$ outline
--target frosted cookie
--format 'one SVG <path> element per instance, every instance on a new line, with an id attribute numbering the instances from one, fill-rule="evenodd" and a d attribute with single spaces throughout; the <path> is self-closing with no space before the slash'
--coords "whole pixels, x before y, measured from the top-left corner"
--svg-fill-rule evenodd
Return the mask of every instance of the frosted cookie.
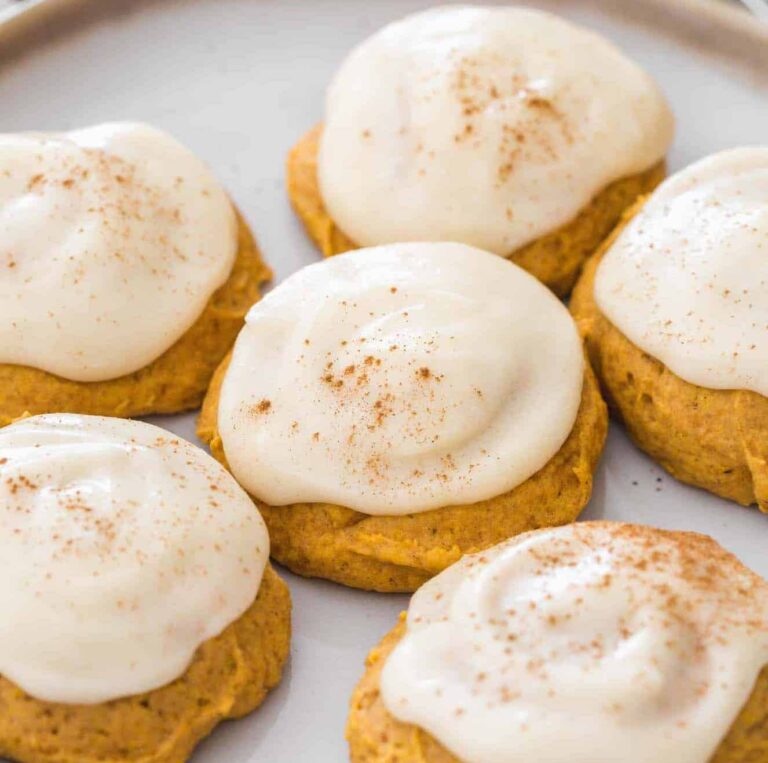
<path id="1" fill-rule="evenodd" d="M 299 574 L 329 578 L 350 586 L 385 591 L 410 591 L 469 551 L 481 549 L 523 531 L 573 521 L 589 499 L 594 472 L 606 435 L 606 411 L 571 317 L 554 295 L 526 272 L 500 257 L 459 244 L 396 244 L 349 253 L 306 268 L 290 277 L 249 312 L 232 354 L 218 370 L 205 401 L 197 433 L 255 499 L 269 527 L 274 558 Z"/>
<path id="2" fill-rule="evenodd" d="M 126 420 L 63 414 L 31 417 L 0 430 L 0 555 L 2 624 L 0 634 L 0 754 L 25 763 L 98 763 L 109 760 L 142 763 L 181 763 L 222 719 L 239 717 L 255 709 L 278 680 L 288 651 L 290 624 L 289 590 L 268 565 L 269 541 L 266 528 L 251 500 L 221 466 L 198 448 L 155 426 Z"/>
<path id="3" fill-rule="evenodd" d="M 701 160 L 666 181 L 646 202 L 632 211 L 614 235 L 588 265 L 572 299 L 572 308 L 609 401 L 637 444 L 677 478 L 743 504 L 757 503 L 764 512 L 768 505 L 768 148 L 737 148 Z"/>
<path id="4" fill-rule="evenodd" d="M 550 14 L 525 8 L 444 6 L 412 15 L 389 25 L 359 44 L 343 61 L 327 92 L 324 122 L 299 141 L 288 158 L 288 193 L 310 236 L 327 256 L 358 247 L 405 241 L 458 241 L 508 257 L 561 295 L 569 292 L 584 261 L 610 232 L 622 213 L 638 196 L 651 190 L 664 177 L 664 158 L 672 140 L 673 118 L 654 80 L 603 37 Z"/>
<path id="5" fill-rule="evenodd" d="M 479 554 L 468 556 L 420 588 L 411 600 L 408 613 L 368 656 L 367 669 L 352 698 L 347 730 L 352 763 L 529 763 L 536 760 L 551 763 L 739 763 L 768 760 L 768 584 L 707 536 L 616 523 L 592 522 L 527 533 Z"/>
<path id="6" fill-rule="evenodd" d="M 269 275 L 248 228 L 206 166 L 170 136 L 146 125 L 116 122 L 65 133 L 0 135 L 0 425 L 27 413 L 61 411 L 129 417 L 152 413 L 170 413 L 198 406 L 213 373 L 241 327 L 246 310 L 259 298 L 259 286 Z"/>

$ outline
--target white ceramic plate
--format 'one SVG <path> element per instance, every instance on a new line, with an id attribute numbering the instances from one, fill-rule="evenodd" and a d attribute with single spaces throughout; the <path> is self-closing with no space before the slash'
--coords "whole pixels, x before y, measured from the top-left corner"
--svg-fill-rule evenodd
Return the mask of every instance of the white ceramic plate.
<path id="1" fill-rule="evenodd" d="M 0 26 L 0 131 L 67 128 L 110 119 L 144 119 L 172 132 L 207 160 L 232 193 L 251 224 L 278 280 L 318 258 L 288 206 L 284 188 L 284 157 L 295 140 L 321 117 L 324 86 L 348 47 L 389 20 L 430 4 L 416 0 L 99 0 L 31 0 L 35 7 Z M 677 112 L 678 136 L 670 160 L 674 170 L 712 151 L 740 144 L 765 142 L 768 135 L 768 31 L 737 11 L 696 0 L 598 0 L 537 2 L 528 3 L 554 10 L 604 32 L 649 69 L 662 85 Z M 220 727 L 195 755 L 194 763 L 314 763 L 347 759 L 343 735 L 348 697 L 362 670 L 364 655 L 393 624 L 407 598 L 358 592 L 284 573 L 292 589 L 295 613 L 292 658 L 282 684 L 252 717 Z M 614 424 L 586 517 L 618 519 L 709 533 L 768 578 L 768 517 L 678 484 L 637 451 Z M 161 418 L 159 423 L 194 441 L 192 416 Z"/>

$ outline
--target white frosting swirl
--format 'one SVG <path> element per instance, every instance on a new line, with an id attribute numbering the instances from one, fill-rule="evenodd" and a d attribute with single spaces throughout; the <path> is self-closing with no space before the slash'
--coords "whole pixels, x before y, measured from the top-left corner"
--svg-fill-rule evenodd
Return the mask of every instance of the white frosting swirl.
<path id="1" fill-rule="evenodd" d="M 255 600 L 269 552 L 269 540 L 264 523 L 250 499 L 223 468 L 200 449 L 155 426 L 133 421 L 61 414 L 37 416 L 0 429 L 0 657 L 0 673 L 34 697 L 54 702 L 91 704 L 156 689 L 184 673 L 196 649 L 239 617 Z"/>
<path id="2" fill-rule="evenodd" d="M 85 382 L 112 379 L 145 367 L 173 345 L 197 320 L 214 291 L 225 282 L 233 266 L 237 247 L 236 218 L 230 201 L 204 164 L 167 134 L 142 124 L 114 123 L 58 134 L 0 135 L 0 362 L 35 367 L 68 379 Z"/>
<path id="3" fill-rule="evenodd" d="M 627 338 L 688 382 L 712 389 L 749 389 L 768 397 L 768 147 L 737 148 L 708 157 L 690 166 L 662 184 L 617 239 L 601 261 L 595 281 L 595 299 L 602 312 Z"/>
<path id="4" fill-rule="evenodd" d="M 410 16 L 383 29 L 356 47 L 344 61 L 329 89 L 317 171 L 324 204 L 338 226 L 361 246 L 403 241 L 459 241 L 505 255 L 571 221 L 609 183 L 647 169 L 663 158 L 671 142 L 674 120 L 654 80 L 603 37 L 551 15 L 531 9 L 443 6 Z"/>
<path id="5" fill-rule="evenodd" d="M 249 311 L 221 391 L 218 421 L 225 452 L 234 474 L 252 495 L 274 506 L 302 502 L 330 502 L 371 514 L 403 514 L 491 498 L 512 489 L 536 472 L 556 453 L 572 429 L 580 401 L 583 373 L 582 349 L 575 327 L 564 306 L 529 274 L 505 260 L 462 244 L 396 244 L 354 252 L 308 267 L 288 279 Z"/>
<path id="6" fill-rule="evenodd" d="M 567 527 L 524 534 L 480 554 L 466 557 L 422 587 L 410 602 L 406 633 L 386 661 L 381 677 L 382 700 L 395 717 L 423 728 L 466 763 L 659 763 L 706 763 L 748 699 L 760 670 L 768 661 L 768 586 L 709 538 L 616 523 L 578 523 Z"/>

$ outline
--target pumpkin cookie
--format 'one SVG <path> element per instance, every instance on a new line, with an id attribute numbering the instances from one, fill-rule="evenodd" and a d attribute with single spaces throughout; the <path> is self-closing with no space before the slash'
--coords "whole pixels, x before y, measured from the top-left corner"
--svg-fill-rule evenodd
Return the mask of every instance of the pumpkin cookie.
<path id="1" fill-rule="evenodd" d="M 247 226 L 204 164 L 167 134 L 141 124 L 106 124 L 62 134 L 0 135 L 0 425 L 26 413 L 57 411 L 123 416 L 176 412 L 198 406 L 213 372 L 239 331 L 246 311 L 259 297 L 259 285 L 270 276 Z"/>
<path id="2" fill-rule="evenodd" d="M 583 334 L 596 371 L 610 403 L 637 444 L 677 478 L 748 506 L 753 503 L 768 512 L 768 280 L 765 246 L 768 235 L 768 148 L 735 149 L 706 158 L 667 180 L 647 201 L 637 206 L 586 267 L 570 306 Z"/>
<path id="3" fill-rule="evenodd" d="M 768 760 L 768 585 L 707 536 L 615 523 L 587 522 L 525 534 L 477 555 L 468 556 L 420 588 L 400 622 L 369 655 L 366 672 L 353 694 L 347 728 L 352 763 L 524 763 L 545 759 L 553 763 L 642 763 L 659 759 L 679 763 L 739 763 Z"/>
<path id="4" fill-rule="evenodd" d="M 606 432 L 606 412 L 573 323 L 562 304 L 526 272 L 503 259 L 461 244 L 399 244 L 353 252 L 304 269 L 284 282 L 250 312 L 232 354 L 215 375 L 199 421 L 198 434 L 255 499 L 270 530 L 273 556 L 298 574 L 324 577 L 355 587 L 385 591 L 410 591 L 469 551 L 479 550 L 525 530 L 573 521 L 587 503 Z"/>
<path id="5" fill-rule="evenodd" d="M 531 9 L 443 6 L 410 16 L 383 29 L 357 46 L 343 62 L 328 91 L 324 121 L 302 138 L 291 152 L 287 167 L 289 196 L 309 233 L 326 256 L 356 248 L 405 241 L 458 241 L 510 258 L 562 296 L 569 292 L 585 259 L 592 254 L 635 198 L 651 190 L 664 177 L 664 158 L 672 139 L 673 121 L 667 104 L 652 79 L 604 38 L 552 15 Z"/>
<path id="6" fill-rule="evenodd" d="M 290 629 L 289 591 L 268 564 L 269 540 L 265 526 L 251 500 L 222 467 L 198 448 L 155 426 L 126 420 L 63 414 L 30 417 L 0 430 L 0 506 L 3 627 L 0 631 L 0 754 L 25 763 L 100 763 L 106 760 L 142 763 L 181 763 L 221 720 L 243 716 L 255 709 L 278 681 L 288 652 Z"/>

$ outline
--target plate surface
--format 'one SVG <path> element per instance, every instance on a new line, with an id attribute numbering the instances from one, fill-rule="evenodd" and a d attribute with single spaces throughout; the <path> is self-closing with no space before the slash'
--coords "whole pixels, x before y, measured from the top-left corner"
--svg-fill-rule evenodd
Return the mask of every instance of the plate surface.
<path id="1" fill-rule="evenodd" d="M 295 140 L 321 117 L 324 88 L 340 59 L 353 44 L 388 21 L 430 4 L 411 0 L 118 0 L 107 2 L 49 1 L 0 29 L 0 131 L 64 129 L 112 119 L 143 119 L 171 131 L 210 163 L 250 221 L 278 281 L 317 257 L 288 206 L 284 188 L 284 157 Z M 768 133 L 768 36 L 761 38 L 757 22 L 743 23 L 735 11 L 707 10 L 694 1 L 628 0 L 534 2 L 528 4 L 554 10 L 603 32 L 656 75 L 676 111 L 679 131 L 670 162 L 674 170 L 708 153 L 734 145 L 764 142 Z M 348 758 L 343 733 L 348 697 L 362 670 L 364 655 L 395 621 L 407 598 L 351 591 L 322 581 L 306 581 L 286 573 L 294 599 L 294 636 L 291 662 L 282 684 L 253 717 L 221 726 L 194 756 L 195 763 L 289 763 L 342 761 Z M 760 574 L 768 577 L 768 517 L 677 483 L 631 446 L 621 429 L 613 425 L 586 518 L 609 518 L 710 533 Z M 194 441 L 193 416 L 158 418 L 156 422 Z"/>

